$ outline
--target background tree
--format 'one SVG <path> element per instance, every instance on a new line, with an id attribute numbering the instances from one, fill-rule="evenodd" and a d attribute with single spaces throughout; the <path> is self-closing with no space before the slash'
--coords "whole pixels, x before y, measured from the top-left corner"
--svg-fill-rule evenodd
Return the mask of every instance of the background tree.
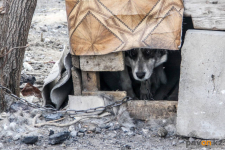
<path id="1" fill-rule="evenodd" d="M 20 92 L 20 88 L 19 87 L 21 70 L 25 51 L 25 48 L 27 44 L 27 40 L 30 27 L 32 19 L 37 2 L 37 0 L 0 0 L 0 84 L 11 89 L 13 93 L 19 96 Z M 12 102 L 12 98 L 5 94 L 0 88 L 0 112 L 6 111 Z"/>

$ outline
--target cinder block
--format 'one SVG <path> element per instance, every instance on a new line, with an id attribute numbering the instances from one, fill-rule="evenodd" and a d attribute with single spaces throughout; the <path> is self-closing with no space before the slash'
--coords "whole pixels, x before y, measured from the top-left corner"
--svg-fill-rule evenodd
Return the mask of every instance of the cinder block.
<path id="1" fill-rule="evenodd" d="M 181 70 L 179 90 L 179 95 L 177 119 L 177 130 L 178 134 L 185 136 L 202 138 L 207 139 L 225 139 L 225 71 L 225 32 L 215 31 L 193 30 L 189 30 L 186 34 L 185 41 L 182 50 L 182 57 Z"/>
<path id="2" fill-rule="evenodd" d="M 70 110 L 85 110 L 98 107 L 105 106 L 103 98 L 99 96 L 77 96 L 69 95 L 68 108 Z M 102 109 L 96 112 L 90 113 L 91 114 L 97 114 L 101 113 L 104 109 Z M 71 113 L 73 113 L 72 111 Z"/>

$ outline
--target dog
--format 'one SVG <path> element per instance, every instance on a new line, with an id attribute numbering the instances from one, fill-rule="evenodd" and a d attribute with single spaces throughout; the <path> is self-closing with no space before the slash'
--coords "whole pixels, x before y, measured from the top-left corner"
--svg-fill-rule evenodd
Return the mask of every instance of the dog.
<path id="1" fill-rule="evenodd" d="M 126 91 L 128 96 L 138 100 L 137 96 L 134 91 L 132 82 L 136 82 L 138 81 L 140 85 L 139 92 L 135 92 L 140 94 L 139 95 L 139 99 L 145 100 L 147 99 L 149 100 L 154 98 L 154 95 L 161 84 L 165 84 L 167 83 L 167 79 L 163 68 L 163 63 L 167 61 L 167 50 L 154 49 L 138 48 L 134 48 L 136 49 L 132 49 L 125 52 L 125 63 L 126 65 L 125 70 L 120 73 L 120 80 L 122 84 L 122 90 Z M 129 67 L 131 71 L 130 76 L 129 73 Z M 136 80 L 136 81 L 132 80 L 132 78 Z"/>

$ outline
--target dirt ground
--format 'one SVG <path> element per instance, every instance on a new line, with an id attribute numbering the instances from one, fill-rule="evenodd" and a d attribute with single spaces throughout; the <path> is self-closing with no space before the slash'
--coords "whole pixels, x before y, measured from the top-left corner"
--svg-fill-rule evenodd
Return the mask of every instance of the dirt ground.
<path id="1" fill-rule="evenodd" d="M 176 135 L 175 125 L 176 119 L 169 123 L 167 120 L 153 121 L 147 121 L 145 122 L 136 120 L 135 123 L 136 127 L 132 130 L 128 130 L 120 126 L 117 121 L 112 121 L 108 123 L 103 122 L 109 120 L 112 116 L 94 120 L 90 120 L 77 123 L 68 127 L 62 127 L 46 126 L 39 128 L 32 127 L 32 121 L 37 112 L 42 112 L 35 109 L 27 108 L 24 112 L 18 111 L 15 114 L 11 113 L 1 114 L 0 119 L 0 127 L 1 131 L 0 136 L 0 149 L 19 149 L 23 150 L 32 149 L 40 149 L 57 150 L 66 149 L 70 150 L 75 149 L 125 149 L 130 149 L 143 150 L 147 149 L 154 150 L 179 150 L 186 149 L 186 141 L 199 141 L 199 139 L 180 137 Z M 32 69 L 24 67 L 22 73 L 25 74 L 34 76 L 36 79 L 35 86 L 42 90 L 42 88 L 44 81 L 54 64 L 60 57 L 63 49 L 68 46 L 69 41 L 68 37 L 67 20 L 65 9 L 65 4 L 64 0 L 38 0 L 37 6 L 30 30 L 28 42 L 30 45 L 26 50 L 24 62 L 26 62 L 32 66 Z M 55 133 L 67 131 L 71 132 L 71 135 L 69 139 L 60 144 L 54 145 L 49 144 L 49 133 L 51 130 Z M 38 135 L 38 141 L 34 144 L 26 144 L 22 142 L 24 137 L 33 135 Z M 158 133 L 162 128 L 167 130 L 168 134 L 164 137 Z M 43 117 L 39 118 L 38 123 L 43 122 L 44 116 L 42 113 Z M 88 132 L 91 125 L 96 130 Z M 72 121 L 74 118 L 67 118 L 67 121 Z M 203 150 L 207 148 L 199 148 Z"/>

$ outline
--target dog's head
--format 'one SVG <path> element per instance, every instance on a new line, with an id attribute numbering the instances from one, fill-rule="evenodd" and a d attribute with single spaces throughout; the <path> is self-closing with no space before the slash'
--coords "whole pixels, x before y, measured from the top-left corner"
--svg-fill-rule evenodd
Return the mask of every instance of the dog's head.
<path id="1" fill-rule="evenodd" d="M 166 50 L 152 49 L 136 48 L 138 49 L 134 49 L 127 51 L 126 52 L 126 64 L 132 68 L 132 72 L 133 76 L 136 80 L 143 81 L 144 81 L 150 78 L 153 72 L 153 69 L 158 66 L 167 61 L 167 52 Z"/>

